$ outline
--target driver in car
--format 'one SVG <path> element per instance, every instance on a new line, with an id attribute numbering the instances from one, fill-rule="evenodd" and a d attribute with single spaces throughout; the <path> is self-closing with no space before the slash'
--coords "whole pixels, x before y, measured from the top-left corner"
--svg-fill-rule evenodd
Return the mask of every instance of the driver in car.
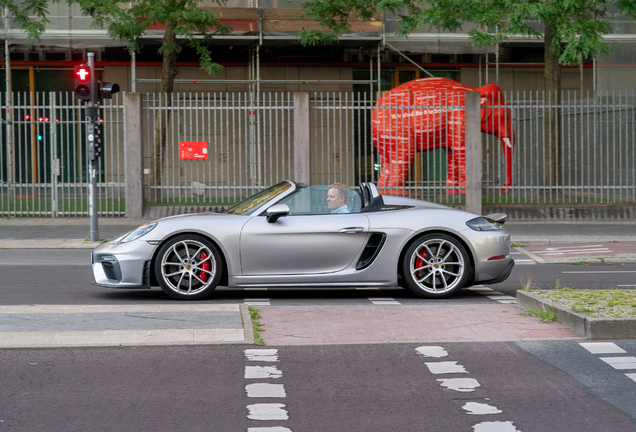
<path id="1" fill-rule="evenodd" d="M 328 207 L 331 211 L 331 213 L 351 213 L 346 203 L 348 196 L 348 190 L 346 185 L 339 183 L 333 183 L 329 188 L 327 196 L 327 201 Z"/>

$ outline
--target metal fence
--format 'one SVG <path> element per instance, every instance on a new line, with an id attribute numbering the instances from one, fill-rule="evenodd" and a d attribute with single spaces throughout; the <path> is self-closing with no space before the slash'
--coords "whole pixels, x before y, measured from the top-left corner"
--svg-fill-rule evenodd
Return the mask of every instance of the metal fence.
<path id="1" fill-rule="evenodd" d="M 5 93 L 0 95 L 3 111 L 0 138 L 0 215 L 21 216 L 88 216 L 88 190 L 85 118 L 84 109 L 71 93 L 44 92 L 38 93 L 16 93 L 12 95 L 11 103 L 7 104 Z M 104 105 L 101 111 L 105 146 L 102 157 L 97 164 L 98 180 L 98 211 L 101 216 L 120 216 L 125 215 L 123 153 L 123 110 L 118 97 Z"/>
<path id="2" fill-rule="evenodd" d="M 147 205 L 228 205 L 281 180 L 294 177 L 294 135 L 295 111 L 293 93 L 228 93 L 181 93 L 173 95 L 170 104 L 158 94 L 143 94 L 142 127 L 144 166 L 145 200 Z M 505 93 L 516 138 L 512 158 L 512 184 L 503 186 L 506 176 L 505 147 L 495 135 L 482 134 L 484 204 L 540 204 L 559 205 L 636 203 L 636 94 L 614 93 L 593 97 L 564 92 L 559 103 L 550 103 L 549 94 L 534 93 Z M 4 109 L 0 134 L 0 214 L 16 216 L 88 216 L 88 184 L 84 110 L 71 94 L 53 93 L 14 94 L 10 104 L 0 95 Z M 380 110 L 369 93 L 310 93 L 309 117 L 312 184 L 344 183 L 353 187 L 362 181 L 378 181 L 383 166 L 373 141 L 372 118 Z M 123 95 L 118 94 L 103 107 L 104 155 L 98 162 L 98 208 L 100 216 L 125 216 L 124 128 Z M 440 137 L 430 151 L 418 151 L 408 167 L 408 176 L 401 187 L 403 194 L 451 205 L 463 205 L 465 186 L 448 184 L 448 153 L 453 144 Z M 193 142 L 204 143 L 206 158 L 182 159 L 183 144 Z M 464 108 L 448 101 L 443 104 L 416 108 L 438 110 L 439 115 L 448 117 Z"/>
<path id="3" fill-rule="evenodd" d="M 143 100 L 143 135 L 145 160 L 144 167 L 147 202 L 156 204 L 221 205 L 231 204 L 285 178 L 293 178 L 291 161 L 292 123 L 292 93 L 265 93 L 257 100 L 253 94 L 247 93 L 184 94 L 175 93 L 169 102 L 163 102 L 159 94 L 145 94 Z M 181 143 L 205 142 L 205 158 L 193 159 L 184 159 L 180 153 Z"/>
<path id="4" fill-rule="evenodd" d="M 502 141 L 492 134 L 482 134 L 484 204 L 549 204 L 554 205 L 636 203 L 635 133 L 636 129 L 635 95 L 618 93 L 595 98 L 564 92 L 559 104 L 550 103 L 546 92 L 522 93 L 504 93 L 507 105 L 485 105 L 486 109 L 509 108 L 516 138 L 512 159 L 512 185 L 502 186 L 506 178 L 506 158 Z M 147 201 L 151 203 L 178 204 L 229 204 L 285 178 L 293 178 L 293 152 L 294 109 L 292 95 L 288 93 L 218 93 L 214 94 L 176 94 L 171 107 L 161 106 L 158 95 L 149 94 L 144 97 L 144 121 L 146 149 Z M 371 126 L 373 111 L 379 109 L 369 93 L 311 93 L 310 100 L 311 184 L 326 184 L 337 182 L 354 185 L 362 181 L 378 181 L 383 163 L 374 146 Z M 449 161 L 448 154 L 453 145 L 445 136 L 429 138 L 436 143 L 431 150 L 417 152 L 409 167 L 407 179 L 399 189 L 407 195 L 452 205 L 463 205 L 465 186 L 449 184 L 447 180 Z M 178 152 L 180 141 L 205 141 L 208 146 L 208 160 L 180 160 Z M 452 112 L 464 109 L 446 96 L 442 105 L 401 108 L 435 109 L 450 122 Z M 167 125 L 167 140 L 160 157 L 152 156 L 159 131 L 156 121 Z M 550 139 L 554 150 L 545 145 Z M 553 131 L 554 139 L 545 134 Z"/>
<path id="5" fill-rule="evenodd" d="M 550 104 L 547 93 L 532 92 L 507 95 L 513 106 L 513 116 L 517 139 L 513 162 L 513 184 L 511 194 L 501 194 L 498 190 L 497 161 L 500 153 L 492 154 L 492 150 L 497 146 L 492 137 L 487 138 L 485 146 L 489 151 L 485 160 L 484 173 L 488 202 L 507 204 L 636 204 L 636 96 L 635 92 L 623 93 L 609 93 L 593 98 L 588 92 L 583 99 L 575 92 L 563 92 L 560 104 Z M 550 152 L 546 132 L 555 132 L 554 149 Z"/>

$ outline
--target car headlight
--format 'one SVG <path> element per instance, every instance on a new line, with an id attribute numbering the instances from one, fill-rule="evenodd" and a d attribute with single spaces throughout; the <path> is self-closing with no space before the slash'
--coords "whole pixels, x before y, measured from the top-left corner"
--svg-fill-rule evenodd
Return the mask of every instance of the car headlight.
<path id="1" fill-rule="evenodd" d="M 466 222 L 467 226 L 476 231 L 488 231 L 501 230 L 503 224 L 487 217 L 477 217 Z"/>
<path id="2" fill-rule="evenodd" d="M 152 222 L 154 223 L 145 224 L 123 236 L 120 241 L 120 243 L 124 243 L 133 241 L 147 234 L 157 226 L 157 222 Z"/>

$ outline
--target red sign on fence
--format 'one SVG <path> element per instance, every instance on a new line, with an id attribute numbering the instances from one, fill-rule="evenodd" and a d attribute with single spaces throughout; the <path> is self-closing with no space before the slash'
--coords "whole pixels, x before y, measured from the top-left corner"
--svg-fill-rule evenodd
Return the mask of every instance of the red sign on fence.
<path id="1" fill-rule="evenodd" d="M 180 142 L 180 159 L 207 159 L 208 152 L 207 147 L 207 142 L 192 142 L 189 141 L 185 142 Z"/>

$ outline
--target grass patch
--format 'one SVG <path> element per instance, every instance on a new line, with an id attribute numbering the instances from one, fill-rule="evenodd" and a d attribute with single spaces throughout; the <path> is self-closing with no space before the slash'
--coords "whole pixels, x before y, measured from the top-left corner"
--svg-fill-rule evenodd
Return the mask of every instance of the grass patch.
<path id="1" fill-rule="evenodd" d="M 527 316 L 531 316 L 539 318 L 542 323 L 554 323 L 558 322 L 557 316 L 555 310 L 549 308 L 547 309 L 535 307 L 535 308 L 528 310 L 520 315 Z"/>
<path id="2" fill-rule="evenodd" d="M 261 324 L 259 321 L 260 317 L 261 317 L 259 312 L 257 309 L 247 306 L 250 314 L 252 325 L 254 336 L 254 345 L 265 345 L 265 342 L 261 339 L 260 334 L 265 329 L 261 328 Z"/>
<path id="3" fill-rule="evenodd" d="M 559 288 L 554 290 L 533 290 L 535 294 L 559 304 L 570 308 L 575 312 L 587 315 L 596 318 L 636 318 L 636 290 L 623 290 L 619 289 L 599 290 L 577 290 L 569 288 Z"/>

